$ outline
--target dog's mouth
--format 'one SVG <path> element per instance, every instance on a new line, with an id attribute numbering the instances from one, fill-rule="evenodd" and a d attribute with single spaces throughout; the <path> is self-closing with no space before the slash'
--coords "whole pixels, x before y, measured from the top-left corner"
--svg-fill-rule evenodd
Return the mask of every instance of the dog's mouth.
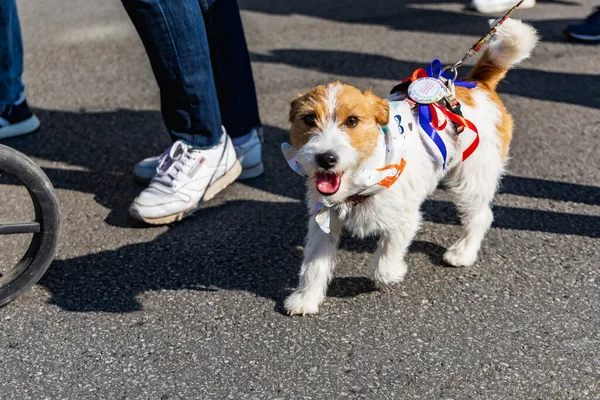
<path id="1" fill-rule="evenodd" d="M 321 194 L 326 195 L 333 195 L 339 190 L 341 182 L 341 174 L 337 174 L 332 172 L 322 171 L 318 171 L 315 176 L 317 189 Z"/>

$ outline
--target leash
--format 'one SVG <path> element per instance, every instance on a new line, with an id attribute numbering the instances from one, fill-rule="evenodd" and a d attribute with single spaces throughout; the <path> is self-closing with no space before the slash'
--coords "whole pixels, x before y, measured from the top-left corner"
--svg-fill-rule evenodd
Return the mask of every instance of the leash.
<path id="1" fill-rule="evenodd" d="M 449 68 L 449 70 L 455 70 L 459 67 L 463 65 L 465 61 L 466 61 L 480 51 L 484 44 L 489 41 L 491 37 L 495 34 L 497 30 L 518 8 L 525 0 L 521 0 L 510 9 L 490 30 L 488 33 L 483 36 L 476 42 L 471 47 L 459 61 Z"/>

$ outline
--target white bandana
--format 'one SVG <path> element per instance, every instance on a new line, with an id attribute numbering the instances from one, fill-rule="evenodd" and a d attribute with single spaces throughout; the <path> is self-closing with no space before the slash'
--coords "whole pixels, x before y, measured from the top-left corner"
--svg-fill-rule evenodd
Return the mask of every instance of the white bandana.
<path id="1" fill-rule="evenodd" d="M 366 160 L 361 169 L 352 176 L 352 195 L 368 196 L 378 193 L 391 186 L 400 176 L 406 163 L 403 157 L 404 152 L 407 147 L 407 135 L 413 133 L 417 128 L 414 123 L 410 105 L 404 101 L 389 101 L 389 118 L 388 125 L 381 127 L 377 146 L 374 153 Z M 333 205 L 327 201 L 327 197 L 323 197 L 316 205 L 315 219 L 322 230 L 326 233 L 330 233 L 330 212 Z M 281 149 L 290 167 L 301 176 L 308 177 L 297 157 L 297 151 L 288 143 L 282 143 Z"/>

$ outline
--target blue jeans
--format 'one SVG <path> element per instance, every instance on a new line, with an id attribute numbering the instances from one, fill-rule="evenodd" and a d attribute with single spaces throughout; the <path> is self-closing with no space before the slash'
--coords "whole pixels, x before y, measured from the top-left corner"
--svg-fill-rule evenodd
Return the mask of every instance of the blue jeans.
<path id="1" fill-rule="evenodd" d="M 17 11 L 16 0 L 0 0 L 0 106 L 11 105 L 15 103 L 24 90 L 24 86 L 21 80 L 23 69 L 23 50 L 21 33 L 18 15 Z"/>
<path id="2" fill-rule="evenodd" d="M 138 32 L 147 52 L 160 92 L 162 117 L 173 140 L 183 139 L 198 148 L 210 147 L 218 143 L 222 133 L 221 125 L 225 126 L 228 134 L 232 137 L 242 136 L 260 124 L 255 90 L 247 47 L 236 0 L 122 0 L 124 6 Z"/>

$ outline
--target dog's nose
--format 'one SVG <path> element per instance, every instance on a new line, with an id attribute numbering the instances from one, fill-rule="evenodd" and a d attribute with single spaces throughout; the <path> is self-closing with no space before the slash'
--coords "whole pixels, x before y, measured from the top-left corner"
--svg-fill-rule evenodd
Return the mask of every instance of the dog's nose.
<path id="1" fill-rule="evenodd" d="M 317 163 L 321 168 L 326 169 L 330 169 L 334 167 L 337 161 L 337 157 L 334 153 L 330 152 L 326 152 L 317 155 L 316 158 Z"/>

